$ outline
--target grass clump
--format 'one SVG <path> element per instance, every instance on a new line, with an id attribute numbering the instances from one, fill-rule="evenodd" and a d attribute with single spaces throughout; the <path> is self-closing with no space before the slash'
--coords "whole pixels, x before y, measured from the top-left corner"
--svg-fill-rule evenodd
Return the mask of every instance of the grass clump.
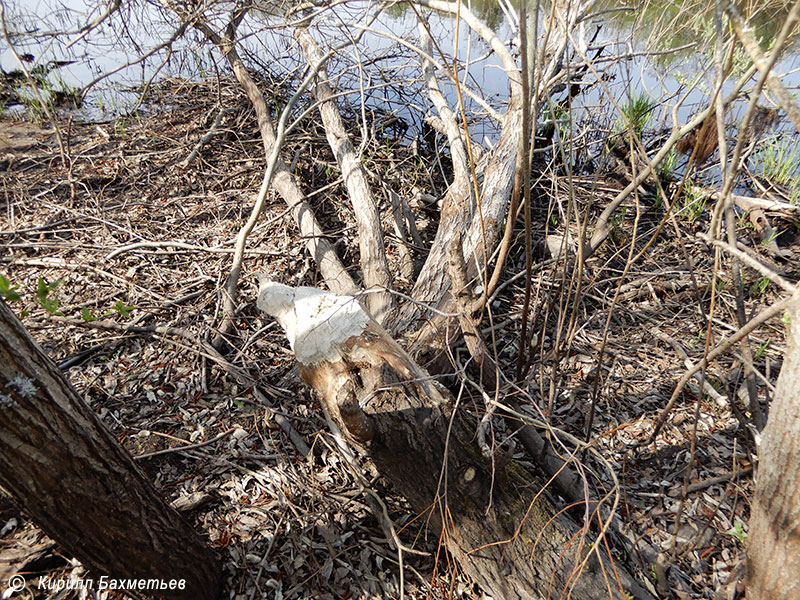
<path id="1" fill-rule="evenodd" d="M 683 200 L 680 212 L 692 225 L 696 222 L 704 212 L 707 204 L 707 196 L 700 187 L 694 186 L 690 184 L 686 186 L 683 196 Z"/>
<path id="2" fill-rule="evenodd" d="M 800 150 L 795 139 L 785 136 L 775 138 L 764 144 L 755 158 L 755 165 L 762 178 L 774 186 L 784 187 L 790 202 L 794 204 L 800 204 Z"/>
<path id="3" fill-rule="evenodd" d="M 625 103 L 620 106 L 622 117 L 618 126 L 618 130 L 626 130 L 630 131 L 640 140 L 643 133 L 650 119 L 652 112 L 658 104 L 644 92 L 634 95 L 630 95 Z"/>
<path id="4" fill-rule="evenodd" d="M 636 140 L 641 141 L 643 133 L 649 122 L 652 112 L 658 104 L 644 92 L 643 92 L 635 95 L 629 94 L 627 100 L 619 105 L 620 114 L 617 119 L 606 145 L 606 150 L 621 156 L 627 156 L 632 145 L 636 145 Z"/>

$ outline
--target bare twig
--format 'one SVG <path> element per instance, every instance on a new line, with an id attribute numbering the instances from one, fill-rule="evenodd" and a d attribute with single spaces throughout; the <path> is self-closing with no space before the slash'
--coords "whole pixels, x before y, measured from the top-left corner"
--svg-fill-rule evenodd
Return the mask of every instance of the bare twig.
<path id="1" fill-rule="evenodd" d="M 197 157 L 204 147 L 218 132 L 218 128 L 224 116 L 229 110 L 220 107 L 216 117 L 212 125 L 207 132 L 203 135 L 189 155 L 182 161 L 178 164 L 181 168 L 185 168 Z"/>
<path id="2" fill-rule="evenodd" d="M 779 315 L 789 307 L 797 294 L 797 292 L 792 296 L 788 297 L 772 305 L 747 322 L 745 326 L 729 337 L 722 340 L 716 347 L 709 351 L 707 357 L 701 360 L 685 372 L 677 384 L 667 404 L 655 421 L 650 441 L 654 441 L 686 384 L 693 375 L 702 369 L 704 369 L 715 359 L 754 330 L 774 317 Z"/>
<path id="3" fill-rule="evenodd" d="M 761 198 L 731 194 L 730 196 L 735 204 L 744 210 L 749 211 L 755 209 L 760 209 L 764 211 L 773 212 L 788 216 L 796 216 L 800 215 L 800 205 L 795 205 L 788 202 L 784 202 L 777 199 Z M 719 199 L 719 191 L 710 191 L 708 196 L 714 199 Z"/>
<path id="4" fill-rule="evenodd" d="M 204 247 L 177 241 L 166 240 L 164 241 L 148 241 L 138 242 L 119 247 L 106 255 L 104 259 L 109 260 L 127 252 L 143 248 L 174 248 L 197 252 L 202 252 L 224 254 L 230 254 L 234 252 L 234 249 L 230 249 L 213 247 Z M 250 249 L 245 251 L 247 254 L 271 256 L 278 256 L 282 253 L 256 249 Z"/>
<path id="5" fill-rule="evenodd" d="M 222 439 L 234 431 L 237 428 L 231 428 L 219 434 L 213 438 L 199 443 L 190 443 L 187 441 L 187 445 L 169 448 L 133 456 L 134 460 L 142 460 L 166 454 L 191 450 L 210 445 Z"/>
<path id="6" fill-rule="evenodd" d="M 772 70 L 781 53 L 786 47 L 785 42 L 800 19 L 800 2 L 796 2 L 792 5 L 781 30 L 775 40 L 772 52 L 767 57 L 762 53 L 760 46 L 753 33 L 751 25 L 744 20 L 738 8 L 729 0 L 726 4 L 726 10 L 737 36 L 759 71 L 766 80 L 766 85 L 776 96 L 798 132 L 800 132 L 800 110 L 785 87 Z"/>
<path id="7" fill-rule="evenodd" d="M 65 167 L 69 165 L 67 150 L 64 144 L 59 128 L 58 123 L 51 109 L 49 102 L 43 99 L 38 86 L 18 54 L 12 41 L 8 31 L 5 16 L 5 2 L 0 2 L 0 26 L 1 24 L 4 39 L 15 60 L 34 94 L 40 107 L 44 112 L 53 129 L 56 140 L 58 145 L 62 163 Z"/>
<path id="8" fill-rule="evenodd" d="M 733 472 L 726 473 L 722 475 L 709 478 L 689 485 L 688 489 L 688 493 L 695 493 L 709 488 L 710 487 L 738 479 L 744 476 L 750 475 L 753 470 L 751 466 L 750 468 L 739 469 Z"/>
<path id="9" fill-rule="evenodd" d="M 93 21 L 84 26 L 78 31 L 76 36 L 65 45 L 65 49 L 68 49 L 81 40 L 93 30 L 99 26 L 120 7 L 121 0 L 111 0 L 108 4 L 106 10 L 102 13 Z"/>
<path id="10" fill-rule="evenodd" d="M 257 387 L 257 382 L 247 374 L 227 361 L 212 345 L 204 341 L 198 342 L 198 334 L 183 328 L 158 325 L 146 326 L 139 326 L 107 320 L 99 320 L 88 322 L 80 320 L 61 317 L 53 317 L 53 319 L 66 324 L 93 329 L 117 331 L 127 333 L 155 335 L 171 343 L 176 343 L 167 336 L 176 337 L 186 340 L 192 344 L 176 344 L 187 350 L 210 359 L 231 376 L 240 384 L 251 388 L 253 396 L 273 414 L 275 420 L 300 453 L 304 456 L 309 455 L 310 449 L 301 436 L 284 416 L 274 410 L 272 403 Z"/>
<path id="11" fill-rule="evenodd" d="M 789 293 L 794 293 L 797 287 L 782 277 L 777 273 L 765 265 L 759 262 L 746 253 L 721 240 L 715 239 L 705 233 L 700 232 L 696 236 L 708 243 L 721 248 L 751 268 L 757 271 L 774 283 Z"/>
<path id="12" fill-rule="evenodd" d="M 677 127 L 677 106 L 673 111 L 673 121 L 675 125 L 671 134 L 652 159 L 648 160 L 645 168 L 635 176 L 632 180 L 606 207 L 598 218 L 592 238 L 584 248 L 585 256 L 590 256 L 596 251 L 612 231 L 608 221 L 620 205 L 649 177 L 654 173 L 655 167 L 661 163 L 680 139 L 702 124 L 705 120 L 716 108 L 712 105 L 694 115 L 688 123 L 681 127 Z M 726 106 L 735 99 L 742 88 L 752 76 L 756 67 L 752 67 L 744 73 L 724 102 Z"/>
<path id="13" fill-rule="evenodd" d="M 167 40 L 153 47 L 145 53 L 139 55 L 134 59 L 118 65 L 112 69 L 102 73 L 83 87 L 81 91 L 81 100 L 85 99 L 89 92 L 95 85 L 119 72 L 144 61 L 163 50 L 171 48 L 173 43 L 179 38 L 184 35 L 191 20 L 202 11 L 202 6 L 190 15 L 186 15 L 182 20 L 181 24 L 176 28 Z"/>

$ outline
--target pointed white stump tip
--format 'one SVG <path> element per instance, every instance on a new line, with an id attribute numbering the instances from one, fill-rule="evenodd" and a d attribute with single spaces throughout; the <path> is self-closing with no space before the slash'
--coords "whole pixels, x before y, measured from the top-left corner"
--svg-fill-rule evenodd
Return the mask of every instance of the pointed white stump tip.
<path id="1" fill-rule="evenodd" d="M 295 288 L 272 281 L 263 276 L 259 276 L 258 308 L 276 319 L 285 331 L 290 344 L 299 362 L 306 366 L 311 366 L 327 361 L 334 361 L 341 358 L 338 347 L 350 338 L 361 335 L 370 319 L 356 299 L 350 296 L 342 296 L 309 287 L 299 287 Z"/>

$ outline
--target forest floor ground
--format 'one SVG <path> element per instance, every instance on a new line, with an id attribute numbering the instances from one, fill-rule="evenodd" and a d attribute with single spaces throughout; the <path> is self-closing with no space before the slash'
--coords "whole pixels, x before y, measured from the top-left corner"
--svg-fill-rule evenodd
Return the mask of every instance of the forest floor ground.
<path id="1" fill-rule="evenodd" d="M 252 113 L 236 87 L 174 81 L 162 84 L 138 115 L 103 123 L 62 123 L 68 163 L 63 165 L 50 129 L 7 116 L 0 123 L 0 270 L 22 299 L 12 305 L 34 337 L 156 484 L 223 556 L 230 598 L 398 598 L 400 584 L 399 558 L 370 508 L 371 498 L 337 450 L 319 406 L 300 379 L 281 328 L 255 310 L 255 273 L 264 272 L 289 285 L 321 285 L 284 203 L 272 195 L 248 243 L 234 343 L 223 364 L 195 342 L 213 334 L 238 229 L 247 218 L 263 175 L 264 153 Z M 695 381 L 682 394 L 653 443 L 648 438 L 686 364 L 701 359 L 707 330 L 699 306 L 708 307 L 711 288 L 716 287 L 712 345 L 737 328 L 729 258 L 715 266 L 713 253 L 693 234 L 708 229 L 709 210 L 685 205 L 677 217 L 680 234 L 668 226 L 644 256 L 622 276 L 631 241 L 641 249 L 664 215 L 663 205 L 642 197 L 638 213 L 633 200 L 620 212 L 606 245 L 584 265 L 580 296 L 560 305 L 563 288 L 575 279 L 563 260 L 547 258 L 548 246 L 575 228 L 564 223 L 566 177 L 552 174 L 538 182 L 533 204 L 537 260 L 533 268 L 535 357 L 526 387 L 552 425 L 582 438 L 594 397 L 593 443 L 618 478 L 619 503 L 610 541 L 616 558 L 648 582 L 678 599 L 733 599 L 741 579 L 752 485 L 754 446 L 741 352 L 734 348 L 707 371 L 708 392 L 701 394 Z M 358 265 L 355 226 L 323 131 L 309 122 L 305 130 L 292 132 L 284 153 L 345 265 Z M 421 523 L 366 463 L 361 466 L 369 487 L 381 498 L 404 543 L 430 553 L 404 556 L 407 598 L 477 598 L 481 595 L 425 534 Z M 423 240 L 434 234 L 438 208 L 424 199 L 440 197 L 445 188 L 431 155 L 378 136 L 365 141 L 363 156 L 371 172 L 407 192 Z M 6 499 L 0 499 L 0 583 L 12 574 L 80 576 L 81 570 Z M 499 360 L 513 374 L 524 285 L 524 245 L 520 234 L 508 260 L 501 290 L 491 304 Z M 771 255 L 743 215 L 737 233 L 743 245 L 795 282 L 800 276 L 797 220 L 770 214 L 781 254 Z M 758 397 L 765 408 L 786 346 L 780 321 L 765 324 L 751 336 Z M 576 182 L 576 201 L 594 218 L 621 184 L 612 178 Z M 748 317 L 772 303 L 779 291 L 756 273 L 744 270 L 745 307 Z M 218 114 L 221 105 L 229 109 L 218 132 L 190 165 L 182 164 Z M 282 415 L 311 449 L 305 457 L 278 424 Z M 597 487 L 614 485 L 606 469 L 589 461 Z M 402 242 L 388 236 L 389 252 L 398 265 Z M 395 289 L 408 293 L 413 282 L 397 273 Z M 391 211 L 378 180 L 374 184 L 388 220 Z M 570 334 L 559 328 L 560 316 L 577 324 Z M 70 597 L 36 589 L 33 597 Z M 479 396 L 463 406 L 480 410 Z"/>

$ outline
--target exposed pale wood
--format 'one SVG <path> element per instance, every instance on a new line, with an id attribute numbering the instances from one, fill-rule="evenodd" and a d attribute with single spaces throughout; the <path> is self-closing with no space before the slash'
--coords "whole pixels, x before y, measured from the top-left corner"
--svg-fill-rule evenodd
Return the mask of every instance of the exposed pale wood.
<path id="1" fill-rule="evenodd" d="M 220 560 L 206 545 L 194 529 L 160 495 L 129 456 L 41 350 L 4 302 L 0 300 L 0 484 L 46 533 L 97 575 L 128 579 L 186 580 L 184 590 L 160 590 L 158 597 L 215 600 L 222 584 Z"/>
<path id="2" fill-rule="evenodd" d="M 787 216 L 795 216 L 800 215 L 800 205 L 796 205 L 776 199 L 762 198 L 732 194 L 730 196 L 735 204 L 744 210 L 749 211 L 755 209 L 760 209 L 768 212 L 781 214 Z M 720 197 L 717 191 L 711 193 L 710 197 L 716 200 Z"/>

